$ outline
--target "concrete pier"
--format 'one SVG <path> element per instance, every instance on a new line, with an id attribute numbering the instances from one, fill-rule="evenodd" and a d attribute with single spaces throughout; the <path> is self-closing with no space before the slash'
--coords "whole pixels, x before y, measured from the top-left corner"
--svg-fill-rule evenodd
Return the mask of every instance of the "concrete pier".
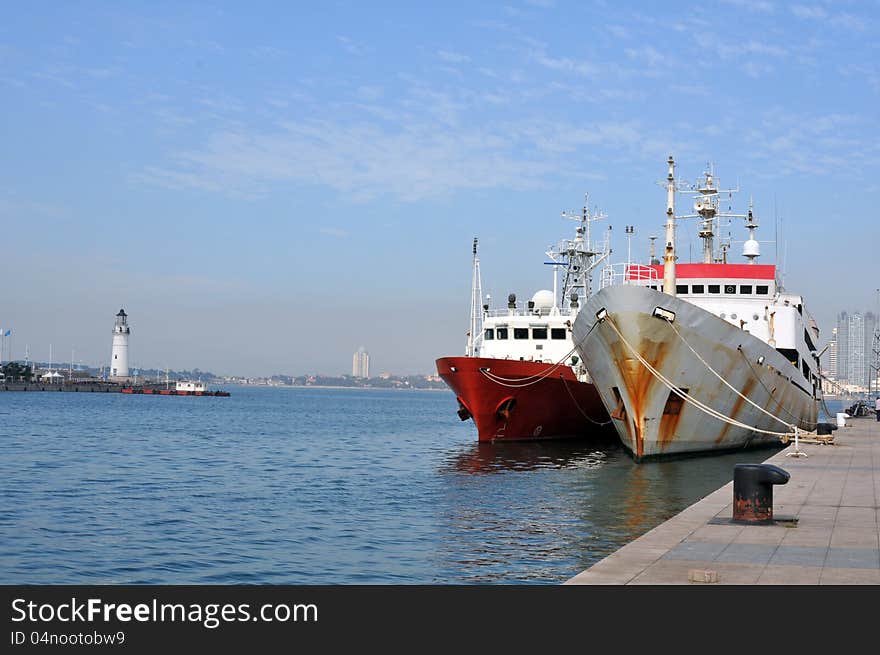
<path id="1" fill-rule="evenodd" d="M 795 451 L 794 444 L 765 461 L 789 471 L 789 483 L 773 487 L 773 523 L 768 525 L 744 525 L 733 522 L 733 481 L 569 580 L 564 584 L 611 585 L 651 585 L 706 584 L 755 585 L 880 584 L 880 422 L 872 418 L 849 419 L 848 426 L 833 432 L 833 444 L 800 443 L 799 450 L 807 456 L 788 456 Z"/>
<path id="2" fill-rule="evenodd" d="M 0 382 L 0 391 L 43 392 L 122 392 L 123 385 L 114 382 L 94 381 L 51 383 L 33 381 L 31 382 Z"/>

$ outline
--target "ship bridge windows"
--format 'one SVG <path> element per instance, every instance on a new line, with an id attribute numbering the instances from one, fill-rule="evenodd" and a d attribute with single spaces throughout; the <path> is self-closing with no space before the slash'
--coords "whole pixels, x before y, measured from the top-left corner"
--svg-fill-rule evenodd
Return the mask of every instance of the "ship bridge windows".
<path id="1" fill-rule="evenodd" d="M 752 289 L 753 289 L 752 285 L 740 285 L 739 290 L 740 294 L 751 295 L 752 293 Z"/>
<path id="2" fill-rule="evenodd" d="M 732 284 L 728 284 L 724 286 L 724 293 L 727 294 L 736 294 L 736 285 Z"/>
<path id="3" fill-rule="evenodd" d="M 705 293 L 705 288 L 703 284 L 694 284 L 691 288 L 691 292 L 694 294 L 701 294 Z"/>
<path id="4" fill-rule="evenodd" d="M 528 333 L 528 328 L 513 328 L 513 338 L 516 340 L 523 340 L 528 339 L 529 334 Z"/>
<path id="5" fill-rule="evenodd" d="M 676 285 L 676 293 L 677 295 L 688 294 L 689 287 L 685 284 L 683 285 L 680 284 Z"/>
<path id="6" fill-rule="evenodd" d="M 756 288 L 756 294 L 759 295 L 769 295 L 769 286 L 767 285 L 757 285 Z"/>
<path id="7" fill-rule="evenodd" d="M 508 340 L 508 328 L 496 328 L 496 336 L 498 340 Z"/>
<path id="8" fill-rule="evenodd" d="M 532 328 L 532 338 L 538 340 L 546 340 L 548 337 L 548 332 L 547 328 Z"/>
<path id="9" fill-rule="evenodd" d="M 550 333 L 551 339 L 556 340 L 562 340 L 566 339 L 566 328 L 551 328 Z"/>
<path id="10" fill-rule="evenodd" d="M 492 328 L 487 328 L 484 332 L 484 340 L 488 341 L 489 340 L 494 340 L 494 329 Z"/>

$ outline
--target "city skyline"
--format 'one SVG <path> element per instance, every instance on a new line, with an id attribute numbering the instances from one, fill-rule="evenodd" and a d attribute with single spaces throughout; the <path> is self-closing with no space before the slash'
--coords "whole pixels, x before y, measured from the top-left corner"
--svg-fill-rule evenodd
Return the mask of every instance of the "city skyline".
<path id="1" fill-rule="evenodd" d="M 6 155 L 0 163 L 0 218 L 4 225 L 2 326 L 13 329 L 12 356 L 47 359 L 49 347 L 93 363 L 107 362 L 112 314 L 123 305 L 134 323 L 129 364 L 257 375 L 280 371 L 346 371 L 354 345 L 369 342 L 371 355 L 389 371 L 429 374 L 437 357 L 464 353 L 469 312 L 472 239 L 479 237 L 484 292 L 500 303 L 512 292 L 522 299 L 553 285 L 543 252 L 574 228 L 560 213 L 581 208 L 586 193 L 612 226 L 613 261 L 625 258 L 629 224 L 634 259 L 647 260 L 649 237 L 663 234 L 665 158 L 674 155 L 680 179 L 693 181 L 711 163 L 723 188 L 741 188 L 730 204 L 742 214 L 753 200 L 763 263 L 778 263 L 788 291 L 803 294 L 821 329 L 820 348 L 829 341 L 840 306 L 874 310 L 879 265 L 874 250 L 880 231 L 862 202 L 880 180 L 880 20 L 876 4 L 811 2 L 788 4 L 750 0 L 681 4 L 674 13 L 652 3 L 540 1 L 431 6 L 337 2 L 319 6 L 273 3 L 154 6 L 56 5 L 50 13 L 25 5 L 9 7 L 0 29 L 0 127 Z M 680 262 L 700 256 L 696 224 L 684 219 L 678 228 Z M 746 237 L 741 222 L 730 226 L 734 262 Z"/>

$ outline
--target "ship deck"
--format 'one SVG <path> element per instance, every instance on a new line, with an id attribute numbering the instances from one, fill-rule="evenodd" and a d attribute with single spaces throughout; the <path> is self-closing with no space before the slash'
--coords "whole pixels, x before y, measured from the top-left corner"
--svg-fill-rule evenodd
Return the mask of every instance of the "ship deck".
<path id="1" fill-rule="evenodd" d="M 773 525 L 742 525 L 733 523 L 733 481 L 569 580 L 564 584 L 609 585 L 654 585 L 707 584 L 754 585 L 880 584 L 880 423 L 873 417 L 849 419 L 846 427 L 833 431 L 833 444 L 800 443 L 800 449 L 807 457 L 786 456 L 794 451 L 793 443 L 764 462 L 778 466 L 791 473 L 788 484 L 773 486 Z"/>

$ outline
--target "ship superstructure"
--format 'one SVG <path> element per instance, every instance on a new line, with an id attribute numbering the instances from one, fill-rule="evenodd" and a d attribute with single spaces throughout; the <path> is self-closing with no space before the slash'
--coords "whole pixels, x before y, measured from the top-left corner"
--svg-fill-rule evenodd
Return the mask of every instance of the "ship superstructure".
<path id="1" fill-rule="evenodd" d="M 674 162 L 670 156 L 667 184 L 666 241 L 663 264 L 624 264 L 619 275 L 611 268 L 603 274 L 603 288 L 590 298 L 574 324 L 575 343 L 622 440 L 637 460 L 658 456 L 732 449 L 775 443 L 816 427 L 818 397 L 821 392 L 818 355 L 819 328 L 808 312 L 803 297 L 783 289 L 776 266 L 757 264 L 761 248 L 754 235 L 758 226 L 751 204 L 747 214 L 723 216 L 745 218 L 748 235 L 742 254 L 747 263 L 727 263 L 730 242 L 718 241 L 718 204 L 719 192 L 710 169 L 699 184 L 683 187 L 675 183 Z M 676 263 L 675 221 L 697 217 L 703 246 L 702 263 Z M 675 194 L 683 192 L 695 193 L 693 214 L 675 215 Z"/>

